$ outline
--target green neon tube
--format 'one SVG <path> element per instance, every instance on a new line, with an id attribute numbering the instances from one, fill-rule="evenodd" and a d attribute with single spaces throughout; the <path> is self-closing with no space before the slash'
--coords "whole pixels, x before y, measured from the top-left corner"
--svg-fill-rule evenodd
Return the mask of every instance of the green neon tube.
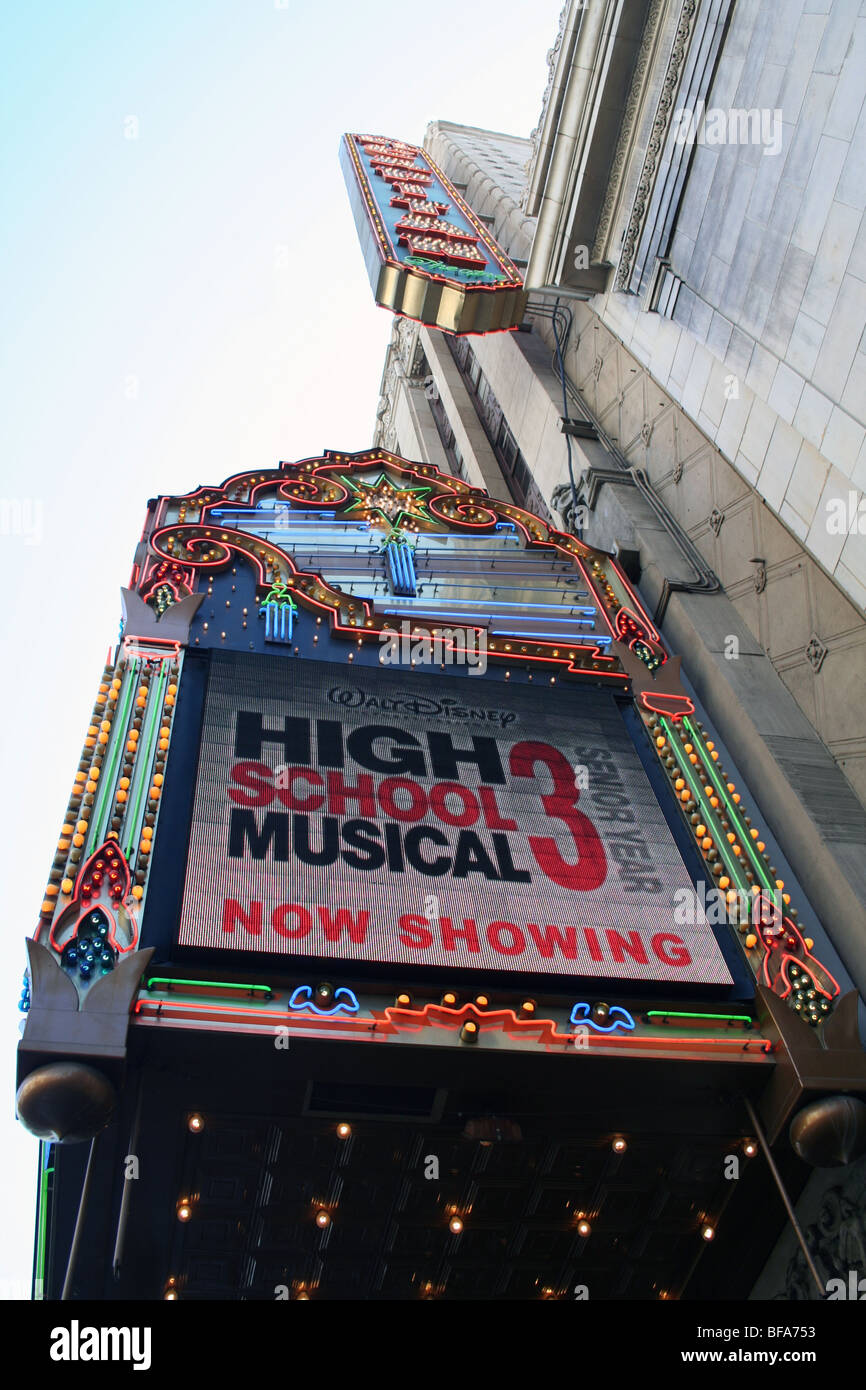
<path id="1" fill-rule="evenodd" d="M 763 880 L 771 893 L 775 890 L 775 884 L 771 882 L 759 853 L 754 849 L 752 838 L 739 810 L 729 799 L 727 790 L 720 776 L 717 776 L 715 765 L 710 757 L 708 764 L 708 771 L 716 789 L 723 799 L 733 820 L 738 826 L 740 837 L 747 849 L 750 861 Z M 696 734 L 687 717 L 683 721 L 695 742 L 701 742 L 700 736 Z"/>
<path id="2" fill-rule="evenodd" d="M 241 984 L 234 982 L 223 982 L 208 980 L 193 980 L 164 977 L 149 977 L 143 987 L 149 992 L 153 986 L 168 985 L 203 987 L 210 987 L 236 990 L 243 993 L 264 992 L 269 997 L 273 997 L 273 991 L 270 986 Z"/>
<path id="3" fill-rule="evenodd" d="M 105 805 L 108 797 L 113 795 L 117 763 L 120 757 L 121 741 L 125 744 L 126 734 L 122 740 L 115 736 L 112 741 L 106 774 L 100 781 L 96 814 L 91 821 L 91 829 L 87 839 L 84 856 L 85 860 L 97 845 L 102 843 L 104 837 L 101 833 Z M 125 728 L 129 713 L 133 689 L 137 675 L 139 663 L 135 662 L 133 672 L 128 668 L 122 701 L 117 702 L 123 706 L 115 715 L 112 725 L 113 732 L 119 727 Z"/>
<path id="4" fill-rule="evenodd" d="M 669 1018 L 683 1018 L 703 1020 L 751 1023 L 754 1022 L 750 1016 L 721 1014 L 703 1014 L 670 1010 L 647 1011 L 647 1019 L 656 1017 Z"/>
<path id="5" fill-rule="evenodd" d="M 723 843 L 727 848 L 727 842 L 719 820 L 713 808 L 705 804 L 703 789 L 699 785 L 690 765 L 686 766 L 677 755 L 677 764 L 691 788 L 703 819 L 713 821 L 716 831 L 715 836 L 724 866 L 730 875 L 736 879 L 743 895 L 751 899 L 751 895 L 746 885 L 745 875 L 735 856 L 731 855 L 729 860 L 721 849 Z M 664 718 L 662 722 L 669 744 L 676 749 L 676 744 L 667 722 Z"/>
<path id="6" fill-rule="evenodd" d="M 44 1300 L 45 1259 L 47 1239 L 48 1180 L 55 1168 L 44 1168 L 45 1144 L 40 1140 L 39 1157 L 40 1175 L 37 1200 L 38 1204 L 37 1225 L 37 1241 L 34 1284 L 34 1301 Z"/>
<path id="7" fill-rule="evenodd" d="M 135 792 L 135 803 L 128 821 L 130 837 L 125 848 L 126 859 L 130 860 L 133 848 L 137 845 L 140 833 L 139 821 L 143 796 L 151 778 L 150 770 L 154 740 L 154 731 L 162 710 L 166 675 L 163 662 L 157 681 L 156 698 L 151 694 L 149 702 L 150 706 L 143 741 L 145 745 L 144 758 L 139 754 Z"/>

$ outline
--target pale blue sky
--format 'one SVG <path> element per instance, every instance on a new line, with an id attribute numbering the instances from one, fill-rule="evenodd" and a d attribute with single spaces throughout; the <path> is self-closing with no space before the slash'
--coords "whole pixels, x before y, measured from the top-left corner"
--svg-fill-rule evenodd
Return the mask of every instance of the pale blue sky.
<path id="1" fill-rule="evenodd" d="M 4 749 L 5 1044 L 0 1051 L 4 1212 L 0 1259 L 0 1297 L 29 1296 L 37 1145 L 14 1123 L 14 1055 L 24 936 L 32 931 L 106 650 L 118 633 L 120 585 L 127 580 L 148 497 L 333 448 L 356 450 L 370 445 L 390 315 L 373 305 L 338 163 L 339 136 L 351 128 L 421 143 L 427 122 L 440 118 L 528 136 L 538 117 L 560 0 L 440 0 L 434 8 L 382 0 L 306 4 L 296 0 L 41 2 L 6 6 L 0 18 L 0 275 L 2 279 L 2 477 L 4 507 L 0 546 Z"/>

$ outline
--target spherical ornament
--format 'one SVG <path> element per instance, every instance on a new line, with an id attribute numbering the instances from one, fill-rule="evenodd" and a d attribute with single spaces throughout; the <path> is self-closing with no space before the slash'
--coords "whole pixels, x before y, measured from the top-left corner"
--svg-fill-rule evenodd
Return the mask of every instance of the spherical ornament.
<path id="1" fill-rule="evenodd" d="M 64 1062 L 50 1064 L 31 1071 L 19 1087 L 16 1099 L 18 1116 L 25 1128 L 38 1138 L 51 1142 L 64 1143 L 82 1142 L 90 1139 L 107 1125 L 114 1110 L 117 1098 L 114 1088 L 105 1076 L 94 1068 L 80 1063 Z"/>

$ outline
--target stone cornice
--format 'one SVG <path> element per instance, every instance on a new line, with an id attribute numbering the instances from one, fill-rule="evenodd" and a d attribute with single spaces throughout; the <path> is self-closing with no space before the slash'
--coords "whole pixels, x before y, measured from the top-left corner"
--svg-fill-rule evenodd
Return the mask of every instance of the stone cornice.
<path id="1" fill-rule="evenodd" d="M 676 92 L 679 86 L 698 7 L 697 0 L 684 0 L 658 104 L 628 225 L 625 231 L 616 282 L 616 289 L 626 289 L 631 279 L 637 245 L 657 173 L 659 158 L 667 133 Z"/>
<path id="2" fill-rule="evenodd" d="M 667 6 L 667 0 L 652 0 L 644 30 L 617 143 L 610 166 L 610 176 L 603 200 L 591 255 L 593 263 L 607 260 L 609 252 L 608 242 L 611 231 L 614 211 L 620 198 L 634 141 L 638 114 L 644 99 L 656 55 L 662 18 Z"/>

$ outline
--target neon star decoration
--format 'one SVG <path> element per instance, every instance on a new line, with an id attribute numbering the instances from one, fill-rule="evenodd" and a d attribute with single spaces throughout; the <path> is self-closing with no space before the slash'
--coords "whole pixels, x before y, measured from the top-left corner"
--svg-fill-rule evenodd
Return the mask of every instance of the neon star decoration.
<path id="1" fill-rule="evenodd" d="M 399 487 L 383 471 L 375 482 L 354 481 L 342 475 L 342 479 L 356 499 L 346 508 L 346 514 L 360 511 L 364 515 L 377 514 L 393 531 L 410 522 L 431 522 L 431 517 L 423 501 L 433 491 L 430 486 L 408 487 Z"/>
<path id="2" fill-rule="evenodd" d="M 435 465 L 412 463 L 378 447 L 352 454 L 330 451 L 320 456 L 262 471 L 233 475 L 219 487 L 198 488 L 191 494 L 160 498 L 155 527 L 148 539 L 153 563 L 169 560 L 190 573 L 193 583 L 240 561 L 253 569 L 261 604 L 275 584 L 286 585 L 298 607 L 328 621 L 334 636 L 378 647 L 387 623 L 372 600 L 340 589 L 316 569 L 301 570 L 290 547 L 282 548 L 279 533 L 262 536 L 232 525 L 225 509 L 240 505 L 250 510 L 287 504 L 293 513 L 356 523 L 360 529 L 375 528 L 375 542 L 414 542 L 416 532 L 494 536 L 499 527 L 506 524 L 527 549 L 542 547 L 567 564 L 576 582 L 587 589 L 598 615 L 599 635 L 575 631 L 567 642 L 558 637 L 534 637 L 526 643 L 507 637 L 489 639 L 488 659 L 508 667 L 516 663 L 528 671 L 539 669 L 627 688 L 630 676 L 620 656 L 625 652 L 646 679 L 651 674 L 620 639 L 614 625 L 617 607 L 625 606 L 645 624 L 648 638 L 655 643 L 657 635 L 615 558 L 551 526 L 512 502 L 492 498 L 481 488 L 441 472 Z"/>

